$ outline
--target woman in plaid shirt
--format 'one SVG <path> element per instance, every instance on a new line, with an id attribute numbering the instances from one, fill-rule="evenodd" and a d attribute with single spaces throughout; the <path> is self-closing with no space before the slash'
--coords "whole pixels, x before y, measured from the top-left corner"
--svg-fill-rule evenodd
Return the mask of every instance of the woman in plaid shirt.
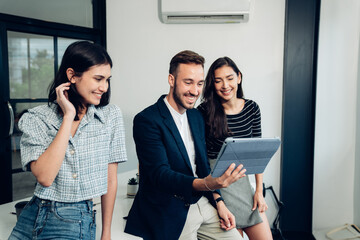
<path id="1" fill-rule="evenodd" d="M 117 164 L 127 160 L 125 148 L 124 129 L 122 114 L 118 107 L 109 103 L 112 60 L 104 48 L 98 45 L 85 41 L 80 41 L 71 44 L 65 52 L 59 69 L 50 87 L 48 104 L 33 108 L 23 115 L 18 125 L 23 132 L 21 143 L 21 157 L 24 170 L 29 170 L 33 173 L 37 180 L 34 196 L 23 210 L 9 239 L 95 239 L 95 216 L 92 199 L 101 196 L 102 212 L 102 239 L 110 239 L 112 217 L 117 187 Z"/>

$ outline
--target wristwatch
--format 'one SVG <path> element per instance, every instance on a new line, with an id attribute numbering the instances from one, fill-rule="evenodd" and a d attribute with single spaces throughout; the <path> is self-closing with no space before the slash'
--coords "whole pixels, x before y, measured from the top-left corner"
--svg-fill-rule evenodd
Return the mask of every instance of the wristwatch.
<path id="1" fill-rule="evenodd" d="M 223 198 L 221 196 L 219 197 L 216 199 L 215 200 L 217 204 L 220 200 L 221 201 L 225 202 Z"/>

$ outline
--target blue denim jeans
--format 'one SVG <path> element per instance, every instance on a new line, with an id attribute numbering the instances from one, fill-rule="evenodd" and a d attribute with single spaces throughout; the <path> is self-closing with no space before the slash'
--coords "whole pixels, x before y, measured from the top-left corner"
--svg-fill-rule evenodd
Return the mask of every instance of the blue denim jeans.
<path id="1" fill-rule="evenodd" d="M 73 240 L 78 239 L 95 240 L 96 225 L 95 220 L 95 211 L 93 211 L 93 201 L 84 201 L 73 203 L 65 203 L 39 199 L 38 197 L 34 196 L 24 208 L 20 215 L 16 224 L 8 240 L 13 240 L 17 239 L 21 240 L 30 239 L 36 240 L 53 239 L 69 239 Z"/>

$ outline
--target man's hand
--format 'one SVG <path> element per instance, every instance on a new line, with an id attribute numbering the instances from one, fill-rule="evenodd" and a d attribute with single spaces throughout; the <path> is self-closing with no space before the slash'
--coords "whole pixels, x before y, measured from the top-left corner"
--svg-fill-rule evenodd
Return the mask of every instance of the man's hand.
<path id="1" fill-rule="evenodd" d="M 234 216 L 228 209 L 223 201 L 219 201 L 217 204 L 217 209 L 220 220 L 220 227 L 225 230 L 227 231 L 232 229 L 236 227 L 235 217 Z"/>
<path id="2" fill-rule="evenodd" d="M 234 171 L 235 165 L 233 162 L 221 177 L 214 178 L 210 175 L 207 176 L 204 180 L 205 187 L 209 189 L 206 190 L 213 190 L 217 189 L 226 188 L 227 187 L 241 178 L 245 176 L 246 169 L 242 169 L 244 165 L 240 164 Z"/>
<path id="3" fill-rule="evenodd" d="M 227 187 L 234 182 L 245 176 L 246 169 L 242 169 L 243 165 L 241 163 L 235 170 L 235 165 L 234 163 L 229 166 L 229 167 L 222 176 L 215 178 L 210 175 L 212 174 L 210 174 L 206 177 L 202 179 L 194 179 L 193 184 L 193 188 L 197 191 L 213 191 L 217 189 L 225 188 Z"/>

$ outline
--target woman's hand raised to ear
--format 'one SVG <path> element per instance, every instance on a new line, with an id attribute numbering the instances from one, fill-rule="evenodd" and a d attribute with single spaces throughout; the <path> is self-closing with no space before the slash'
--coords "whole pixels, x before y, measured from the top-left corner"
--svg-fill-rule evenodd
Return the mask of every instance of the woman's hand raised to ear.
<path id="1" fill-rule="evenodd" d="M 68 92 L 67 92 L 70 88 L 70 82 L 69 82 L 59 85 L 56 89 L 57 98 L 56 100 L 63 112 L 64 116 L 64 118 L 67 117 L 71 118 L 72 120 L 75 118 L 76 112 L 75 108 L 68 98 Z"/>
<path id="2" fill-rule="evenodd" d="M 51 186 L 59 171 L 62 165 L 69 142 L 69 138 L 71 134 L 72 127 L 76 113 L 75 108 L 71 102 L 68 99 L 67 91 L 69 90 L 70 86 L 70 82 L 59 85 L 56 89 L 57 98 L 56 100 L 63 112 L 63 120 L 61 125 L 55 137 L 49 146 L 39 157 L 36 161 L 31 162 L 30 168 L 39 183 L 44 186 L 47 187 Z"/>
<path id="3" fill-rule="evenodd" d="M 234 163 L 229 166 L 229 167 L 222 176 L 215 178 L 210 175 L 212 174 L 210 174 L 206 177 L 202 179 L 195 179 L 193 182 L 193 188 L 198 191 L 213 191 L 217 189 L 225 188 L 227 187 L 241 178 L 245 176 L 246 169 L 243 169 L 243 165 L 241 163 L 235 170 L 235 165 Z"/>

